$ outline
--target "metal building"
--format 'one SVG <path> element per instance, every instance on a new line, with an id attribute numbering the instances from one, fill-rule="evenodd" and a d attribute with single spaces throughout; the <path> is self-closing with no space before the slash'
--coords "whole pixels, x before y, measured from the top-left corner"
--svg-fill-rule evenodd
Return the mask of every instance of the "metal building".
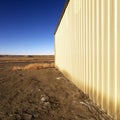
<path id="1" fill-rule="evenodd" d="M 116 120 L 120 120 L 120 0 L 66 0 L 66 4 L 54 35 L 55 39 L 55 64 L 58 69 L 69 79 L 78 87 L 82 90 L 99 106 Z"/>

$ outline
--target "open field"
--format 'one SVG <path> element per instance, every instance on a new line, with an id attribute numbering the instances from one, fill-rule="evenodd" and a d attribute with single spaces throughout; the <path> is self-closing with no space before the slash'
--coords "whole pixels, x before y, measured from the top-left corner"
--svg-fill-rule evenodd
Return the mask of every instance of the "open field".
<path id="1" fill-rule="evenodd" d="M 54 67 L 54 56 L 18 56 L 20 57 L 14 56 L 1 56 L 0 59 L 0 120 L 111 120 L 109 117 L 93 104 L 91 100 L 80 90 L 75 86 L 68 80 L 55 68 Z M 17 69 L 18 66 L 21 69 Z M 33 66 L 31 70 L 31 67 L 28 66 Z M 30 69 L 25 69 L 26 67 Z M 16 69 L 12 69 L 15 68 L 16 66 Z"/>

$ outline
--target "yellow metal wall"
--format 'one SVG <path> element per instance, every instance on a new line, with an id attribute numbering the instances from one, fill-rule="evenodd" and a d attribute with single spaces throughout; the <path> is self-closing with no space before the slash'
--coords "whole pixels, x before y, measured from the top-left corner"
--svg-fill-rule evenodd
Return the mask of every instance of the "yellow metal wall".
<path id="1" fill-rule="evenodd" d="M 88 94 L 91 99 L 116 120 L 120 120 L 120 0 L 70 0 L 70 1 L 63 16 L 59 26 L 55 34 L 55 61 L 56 67 L 58 67 L 64 74 L 67 77 L 75 84 L 87 94 Z"/>

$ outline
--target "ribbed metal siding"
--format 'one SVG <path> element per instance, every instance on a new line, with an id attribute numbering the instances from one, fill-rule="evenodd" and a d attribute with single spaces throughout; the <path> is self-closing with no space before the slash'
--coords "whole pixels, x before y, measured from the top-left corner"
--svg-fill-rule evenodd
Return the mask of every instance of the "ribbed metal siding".
<path id="1" fill-rule="evenodd" d="M 75 84 L 87 94 L 89 95 L 89 97 L 105 111 L 115 119 L 120 120 L 120 63 L 120 8 L 120 0 L 70 0 L 62 19 L 60 24 L 55 34 L 55 63 L 58 68 Z"/>

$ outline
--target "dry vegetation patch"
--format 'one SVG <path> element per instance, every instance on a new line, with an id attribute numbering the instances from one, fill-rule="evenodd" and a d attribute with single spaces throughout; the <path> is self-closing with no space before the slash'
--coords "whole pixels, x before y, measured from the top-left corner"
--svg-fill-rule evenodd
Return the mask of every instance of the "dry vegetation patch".
<path id="1" fill-rule="evenodd" d="M 54 63 L 32 63 L 34 64 L 29 64 L 25 66 L 13 66 L 12 70 L 14 71 L 17 70 L 37 70 L 47 68 L 54 68 Z"/>

